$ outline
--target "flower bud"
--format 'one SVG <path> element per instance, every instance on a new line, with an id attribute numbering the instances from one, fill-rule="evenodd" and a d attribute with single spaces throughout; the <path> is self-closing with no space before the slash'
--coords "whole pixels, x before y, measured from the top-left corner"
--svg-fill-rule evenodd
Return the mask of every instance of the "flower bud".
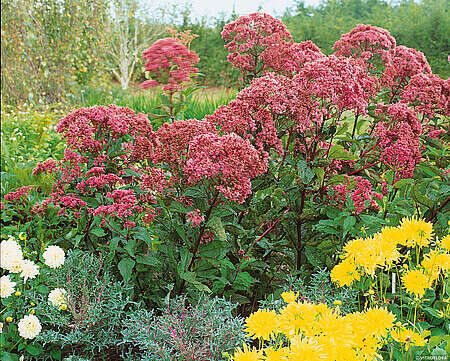
<path id="1" fill-rule="evenodd" d="M 338 306 L 342 305 L 342 301 L 338 300 L 335 300 L 334 303 L 334 305 Z"/>
<path id="2" fill-rule="evenodd" d="M 17 296 L 21 296 L 21 292 L 20 291 L 16 291 L 15 294 Z"/>
<path id="3" fill-rule="evenodd" d="M 60 308 L 62 308 L 60 309 L 64 311 L 67 310 L 67 305 L 65 304 L 61 304 Z"/>
<path id="4" fill-rule="evenodd" d="M 5 318 L 6 322 L 10 322 L 9 323 L 13 321 L 13 318 L 9 316 L 7 318 L 6 316 L 6 320 Z"/>

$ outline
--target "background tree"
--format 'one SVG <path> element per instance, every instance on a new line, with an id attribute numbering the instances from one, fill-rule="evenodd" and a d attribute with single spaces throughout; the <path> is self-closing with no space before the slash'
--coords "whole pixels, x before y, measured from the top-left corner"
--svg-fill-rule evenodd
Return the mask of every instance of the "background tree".
<path id="1" fill-rule="evenodd" d="M 1 50 L 2 64 L 1 81 L 2 99 L 10 103 L 16 103 L 40 97 L 49 102 L 60 101 L 70 90 L 70 86 L 75 82 L 83 84 L 104 73 L 101 53 L 105 47 L 104 41 L 106 19 L 108 15 L 107 0 L 87 0 L 82 2 L 74 0 L 18 0 L 6 1 L 2 0 L 1 25 L 2 45 Z"/>
<path id="2" fill-rule="evenodd" d="M 137 0 L 115 0 L 113 7 L 113 16 L 110 20 L 108 29 L 111 36 L 108 39 L 108 55 L 109 63 L 113 75 L 119 82 L 123 89 L 128 89 L 130 81 L 136 69 L 136 66 L 140 61 L 142 51 L 154 41 L 164 34 L 164 26 L 148 16 L 149 14 L 142 8 Z"/>

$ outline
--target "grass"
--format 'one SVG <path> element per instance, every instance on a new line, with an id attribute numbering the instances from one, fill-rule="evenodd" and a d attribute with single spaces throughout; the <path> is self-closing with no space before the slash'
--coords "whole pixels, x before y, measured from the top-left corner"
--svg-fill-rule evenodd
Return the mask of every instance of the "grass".
<path id="1" fill-rule="evenodd" d="M 119 106 L 126 106 L 137 112 L 161 114 L 156 108 L 160 105 L 156 91 L 135 91 L 137 92 L 123 90 L 117 86 L 113 86 L 109 89 L 95 87 L 91 87 L 80 90 L 77 96 L 77 106 L 89 107 L 96 105 L 102 105 L 115 104 Z M 213 113 L 218 106 L 228 103 L 238 93 L 234 90 L 217 88 L 206 88 L 199 91 L 194 95 L 185 112 L 185 119 L 202 119 L 207 115 Z"/>
<path id="2" fill-rule="evenodd" d="M 158 94 L 154 91 L 125 91 L 117 86 L 113 86 L 108 89 L 97 87 L 89 87 L 77 90 L 76 95 L 71 97 L 69 104 L 63 104 L 16 107 L 6 105 L 2 103 L 1 122 L 1 196 L 22 186 L 35 184 L 45 188 L 49 187 L 48 180 L 42 176 L 36 177 L 31 174 L 36 164 L 50 158 L 57 160 L 62 158 L 65 145 L 55 128 L 58 120 L 74 108 L 113 104 L 120 106 L 126 106 L 137 112 L 147 113 L 151 112 L 158 113 L 155 109 L 159 105 Z M 236 95 L 236 91 L 217 88 L 202 89 L 196 93 L 186 109 L 185 118 L 201 119 L 214 112 L 217 107 L 228 102 Z M 159 126 L 158 122 L 153 122 L 154 130 Z"/>

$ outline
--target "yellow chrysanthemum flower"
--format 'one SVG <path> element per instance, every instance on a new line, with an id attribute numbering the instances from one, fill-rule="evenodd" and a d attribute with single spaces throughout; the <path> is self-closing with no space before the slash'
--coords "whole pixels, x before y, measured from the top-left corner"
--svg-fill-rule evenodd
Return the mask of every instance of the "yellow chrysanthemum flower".
<path id="1" fill-rule="evenodd" d="M 232 358 L 233 361 L 262 361 L 262 351 L 260 350 L 256 350 L 256 348 L 251 349 L 245 344 L 243 344 L 243 348 L 238 348 L 235 352 Z"/>
<path id="2" fill-rule="evenodd" d="M 391 337 L 396 341 L 402 343 L 407 352 L 410 346 L 418 346 L 422 347 L 426 345 L 427 342 L 424 337 L 420 334 L 413 331 L 413 330 L 401 327 L 396 329 L 391 332 Z"/>
<path id="3" fill-rule="evenodd" d="M 414 246 L 424 247 L 428 246 L 432 238 L 433 232 L 433 228 L 431 223 L 413 217 L 411 218 L 405 218 L 402 220 L 399 228 L 402 230 L 405 239 L 402 244 L 409 247 L 416 247 Z"/>
<path id="4" fill-rule="evenodd" d="M 283 292 L 281 295 L 281 296 L 286 303 L 290 303 L 295 302 L 299 295 L 299 292 L 295 293 L 292 291 L 288 291 L 290 292 Z"/>
<path id="5" fill-rule="evenodd" d="M 336 283 L 341 287 L 344 286 L 349 286 L 356 280 L 360 280 L 360 274 L 358 270 L 356 265 L 351 261 L 349 259 L 345 259 L 344 261 L 334 267 L 331 272 L 331 280 Z"/>
<path id="6" fill-rule="evenodd" d="M 350 241 L 346 243 L 346 244 L 343 248 L 344 253 L 346 258 L 354 261 L 354 260 L 358 258 L 361 253 L 365 250 L 366 250 L 367 244 L 366 240 L 362 238 L 358 238 Z"/>
<path id="7" fill-rule="evenodd" d="M 311 333 L 316 317 L 315 305 L 305 302 L 304 303 L 292 302 L 285 307 L 280 310 L 279 323 L 279 330 L 284 334 L 289 337 L 291 337 L 301 332 L 305 333 L 307 336 Z"/>
<path id="8" fill-rule="evenodd" d="M 425 256 L 421 263 L 422 267 L 423 267 L 430 278 L 431 284 L 438 279 L 440 273 L 449 271 L 450 267 L 450 254 L 446 253 L 440 253 L 436 250 L 432 250 L 427 254 Z"/>
<path id="9" fill-rule="evenodd" d="M 254 338 L 261 338 L 265 340 L 270 340 L 271 338 L 277 330 L 279 322 L 278 320 L 278 316 L 275 311 L 271 310 L 266 310 L 260 309 L 249 316 L 246 320 L 246 327 L 245 331 L 249 334 L 248 335 Z"/>
<path id="10" fill-rule="evenodd" d="M 353 332 L 352 325 L 346 319 L 331 311 L 322 315 L 318 321 L 318 324 L 320 331 L 318 338 L 319 343 L 323 344 L 330 358 L 333 359 L 331 356 L 346 349 L 351 349 L 355 344 L 355 336 Z"/>
<path id="11" fill-rule="evenodd" d="M 379 234 L 384 241 L 392 243 L 396 245 L 401 244 L 405 241 L 405 237 L 404 233 L 402 229 L 398 227 L 383 227 L 380 233 Z"/>
<path id="12" fill-rule="evenodd" d="M 315 360 L 319 361 L 323 359 L 327 359 L 327 355 L 323 350 L 323 346 L 318 344 L 317 340 L 303 338 L 299 335 L 291 338 L 290 352 L 289 357 L 289 361 L 310 361 Z"/>
<path id="13" fill-rule="evenodd" d="M 374 249 L 375 253 L 379 256 L 381 266 L 390 266 L 400 258 L 400 254 L 397 248 L 398 242 L 390 233 L 394 233 L 390 230 L 386 232 L 384 228 L 380 233 L 376 234 L 373 238 L 374 242 Z M 394 229 L 399 230 L 396 228 L 390 227 L 387 229 Z"/>
<path id="14" fill-rule="evenodd" d="M 446 250 L 448 252 L 450 252 L 450 234 L 441 239 L 440 244 L 440 246 Z"/>
<path id="15" fill-rule="evenodd" d="M 364 318 L 366 322 L 366 329 L 368 335 L 374 335 L 380 337 L 386 336 L 388 330 L 392 328 L 394 324 L 395 319 L 395 315 L 394 315 L 386 309 L 382 308 L 375 307 L 367 310 L 364 315 Z"/>
<path id="16" fill-rule="evenodd" d="M 405 289 L 410 293 L 420 298 L 424 295 L 426 289 L 430 287 L 430 277 L 424 273 L 424 271 L 420 269 L 414 270 L 409 270 L 402 275 L 402 282 Z"/>
<path id="17" fill-rule="evenodd" d="M 264 350 L 265 355 L 264 360 L 267 361 L 286 361 L 288 360 L 289 352 L 289 348 L 283 347 L 276 349 L 272 347 L 269 347 L 265 349 Z"/>

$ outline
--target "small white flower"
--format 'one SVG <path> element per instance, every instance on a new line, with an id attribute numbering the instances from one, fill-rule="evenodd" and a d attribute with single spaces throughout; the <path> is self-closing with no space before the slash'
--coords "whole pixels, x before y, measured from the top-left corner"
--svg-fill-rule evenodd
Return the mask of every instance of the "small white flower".
<path id="1" fill-rule="evenodd" d="M 59 267 L 64 264 L 65 256 L 64 250 L 57 246 L 52 245 L 54 246 L 49 246 L 45 251 L 42 256 L 43 256 L 46 265 L 52 268 L 56 268 Z"/>
<path id="2" fill-rule="evenodd" d="M 28 279 L 32 279 L 36 277 L 39 273 L 39 267 L 33 262 L 29 260 L 23 260 L 22 263 L 22 269 L 20 275 L 20 276 L 24 278 L 24 282 L 28 281 L 26 280 Z"/>
<path id="3" fill-rule="evenodd" d="M 66 293 L 67 293 L 65 289 L 61 288 L 56 288 L 49 293 L 48 298 L 49 303 L 56 307 L 59 307 L 66 302 L 66 296 L 65 298 Z"/>
<path id="4" fill-rule="evenodd" d="M 4 332 L 3 331 L 3 324 L 4 323 L 0 322 L 0 333 Z"/>
<path id="5" fill-rule="evenodd" d="M 14 288 L 16 284 L 17 283 L 10 280 L 9 275 L 5 275 L 0 278 L 0 294 L 1 298 L 6 298 L 10 296 L 15 292 Z"/>
<path id="6" fill-rule="evenodd" d="M 0 263 L 1 267 L 11 272 L 15 273 L 19 271 L 21 262 L 23 258 L 23 254 L 19 244 L 13 239 L 9 238 L 10 239 L 0 242 Z"/>
<path id="7" fill-rule="evenodd" d="M 27 339 L 32 339 L 36 337 L 40 332 L 42 328 L 39 319 L 34 315 L 25 315 L 18 323 L 18 331 L 20 336 Z"/>

